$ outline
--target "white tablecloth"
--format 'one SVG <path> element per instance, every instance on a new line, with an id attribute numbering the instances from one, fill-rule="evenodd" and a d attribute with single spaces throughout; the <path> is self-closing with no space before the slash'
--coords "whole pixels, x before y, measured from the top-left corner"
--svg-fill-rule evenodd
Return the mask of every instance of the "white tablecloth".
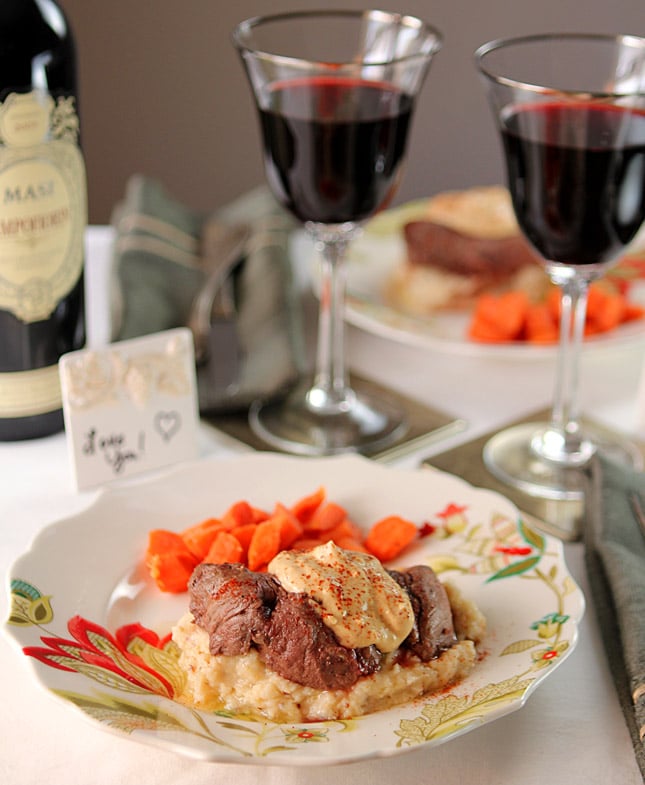
<path id="1" fill-rule="evenodd" d="M 560 783 L 571 785 L 630 785 L 642 782 L 605 658 L 593 608 L 589 606 L 580 628 L 577 650 L 542 684 L 519 711 L 431 750 L 418 750 L 399 756 L 326 769 L 218 765 L 190 760 L 169 751 L 145 746 L 121 735 L 105 732 L 50 696 L 34 682 L 23 656 L 4 638 L 0 638 L 0 781 L 12 785 L 164 784 L 217 783 L 284 785 L 327 785 L 331 777 L 340 785 L 403 785 L 437 781 L 445 785 Z M 442 410 L 468 420 L 468 430 L 432 448 L 437 453 L 550 403 L 554 365 L 553 360 L 495 360 L 482 356 L 461 356 L 400 344 L 353 329 L 348 336 L 351 368 Z M 95 492 L 74 492 L 64 436 L 60 434 L 38 441 L 0 444 L 0 569 L 4 574 L 43 526 L 91 505 Z M 638 342 L 584 355 L 581 373 L 582 409 L 608 424 L 642 436 L 638 397 L 645 344 Z M 103 342 L 107 336 L 107 275 L 111 234 L 104 226 L 88 230 L 88 306 L 91 342 Z M 199 445 L 202 455 L 224 454 L 246 449 L 202 423 Z M 589 598 L 580 543 L 564 547 L 569 567 Z M 0 598 L 0 615 L 6 619 L 8 604 L 5 591 Z M 413 466 L 421 454 L 402 462 Z"/>

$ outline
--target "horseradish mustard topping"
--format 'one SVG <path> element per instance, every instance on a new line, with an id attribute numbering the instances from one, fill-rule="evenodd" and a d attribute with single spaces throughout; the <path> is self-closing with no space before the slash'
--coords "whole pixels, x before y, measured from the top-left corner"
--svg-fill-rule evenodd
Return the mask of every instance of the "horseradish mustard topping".
<path id="1" fill-rule="evenodd" d="M 398 648 L 414 627 L 414 615 L 409 596 L 384 569 L 379 560 L 368 554 L 343 550 L 330 541 L 309 551 L 282 551 L 268 564 L 268 571 L 277 577 L 286 591 L 307 594 L 317 603 L 324 623 L 331 628 L 342 645 L 352 649 L 374 645 L 385 654 Z"/>

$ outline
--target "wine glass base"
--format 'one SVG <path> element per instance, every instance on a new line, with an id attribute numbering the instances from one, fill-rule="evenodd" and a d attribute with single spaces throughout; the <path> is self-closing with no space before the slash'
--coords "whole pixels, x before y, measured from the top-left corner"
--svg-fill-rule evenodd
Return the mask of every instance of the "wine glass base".
<path id="1" fill-rule="evenodd" d="M 557 500 L 581 500 L 584 495 L 585 479 L 580 465 L 570 468 L 542 458 L 532 450 L 531 443 L 540 431 L 549 427 L 549 423 L 525 423 L 502 431 L 491 438 L 484 447 L 483 454 L 484 463 L 490 472 L 502 482 L 531 496 Z M 623 464 L 636 468 L 642 468 L 643 458 L 637 446 L 618 437 L 610 438 L 607 434 L 585 427 L 585 433 L 599 452 Z"/>
<path id="2" fill-rule="evenodd" d="M 299 388 L 282 401 L 266 403 L 257 402 L 251 406 L 249 413 L 249 424 L 253 432 L 271 446 L 285 452 L 310 456 L 332 455 L 346 453 L 373 453 L 390 445 L 406 433 L 408 426 L 404 411 L 393 401 L 354 389 L 354 401 L 343 411 L 333 414 L 318 412 L 307 405 L 306 398 L 307 388 Z"/>

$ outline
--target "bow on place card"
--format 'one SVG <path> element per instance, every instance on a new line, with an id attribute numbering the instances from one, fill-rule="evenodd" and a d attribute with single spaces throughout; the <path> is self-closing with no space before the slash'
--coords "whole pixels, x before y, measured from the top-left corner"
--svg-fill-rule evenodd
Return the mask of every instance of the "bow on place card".
<path id="1" fill-rule="evenodd" d="M 112 344 L 104 348 L 84 350 L 65 354 L 59 363 L 66 430 L 77 488 L 84 489 L 196 457 L 198 412 L 193 344 L 191 331 L 182 328 Z"/>

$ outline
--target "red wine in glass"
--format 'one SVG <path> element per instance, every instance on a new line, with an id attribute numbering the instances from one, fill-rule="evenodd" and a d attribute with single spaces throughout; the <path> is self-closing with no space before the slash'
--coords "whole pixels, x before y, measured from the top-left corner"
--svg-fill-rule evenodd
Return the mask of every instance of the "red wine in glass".
<path id="1" fill-rule="evenodd" d="M 613 105 L 556 102 L 513 107 L 502 117 L 502 136 L 505 148 L 509 185 L 517 218 L 524 233 L 545 259 L 567 265 L 595 265 L 613 260 L 634 237 L 645 219 L 645 112 Z"/>
<path id="2" fill-rule="evenodd" d="M 275 14 L 246 20 L 236 27 L 232 37 L 249 79 L 260 120 L 266 178 L 275 198 L 302 223 L 314 246 L 320 270 L 317 344 L 313 367 L 282 400 L 254 402 L 249 411 L 249 427 L 268 445 L 300 455 L 326 455 L 354 452 L 375 453 L 405 435 L 410 423 L 398 401 L 349 376 L 345 353 L 344 316 L 347 250 L 361 223 L 389 204 L 401 179 L 413 108 L 432 60 L 443 44 L 440 32 L 416 17 L 377 10 L 319 10 Z"/>
<path id="3" fill-rule="evenodd" d="M 371 216 L 389 201 L 397 185 L 404 156 L 413 104 L 413 99 L 390 84 L 339 77 L 313 77 L 289 80 L 272 85 L 267 107 L 260 110 L 267 178 L 276 196 L 299 220 L 328 224 L 359 222 Z"/>

